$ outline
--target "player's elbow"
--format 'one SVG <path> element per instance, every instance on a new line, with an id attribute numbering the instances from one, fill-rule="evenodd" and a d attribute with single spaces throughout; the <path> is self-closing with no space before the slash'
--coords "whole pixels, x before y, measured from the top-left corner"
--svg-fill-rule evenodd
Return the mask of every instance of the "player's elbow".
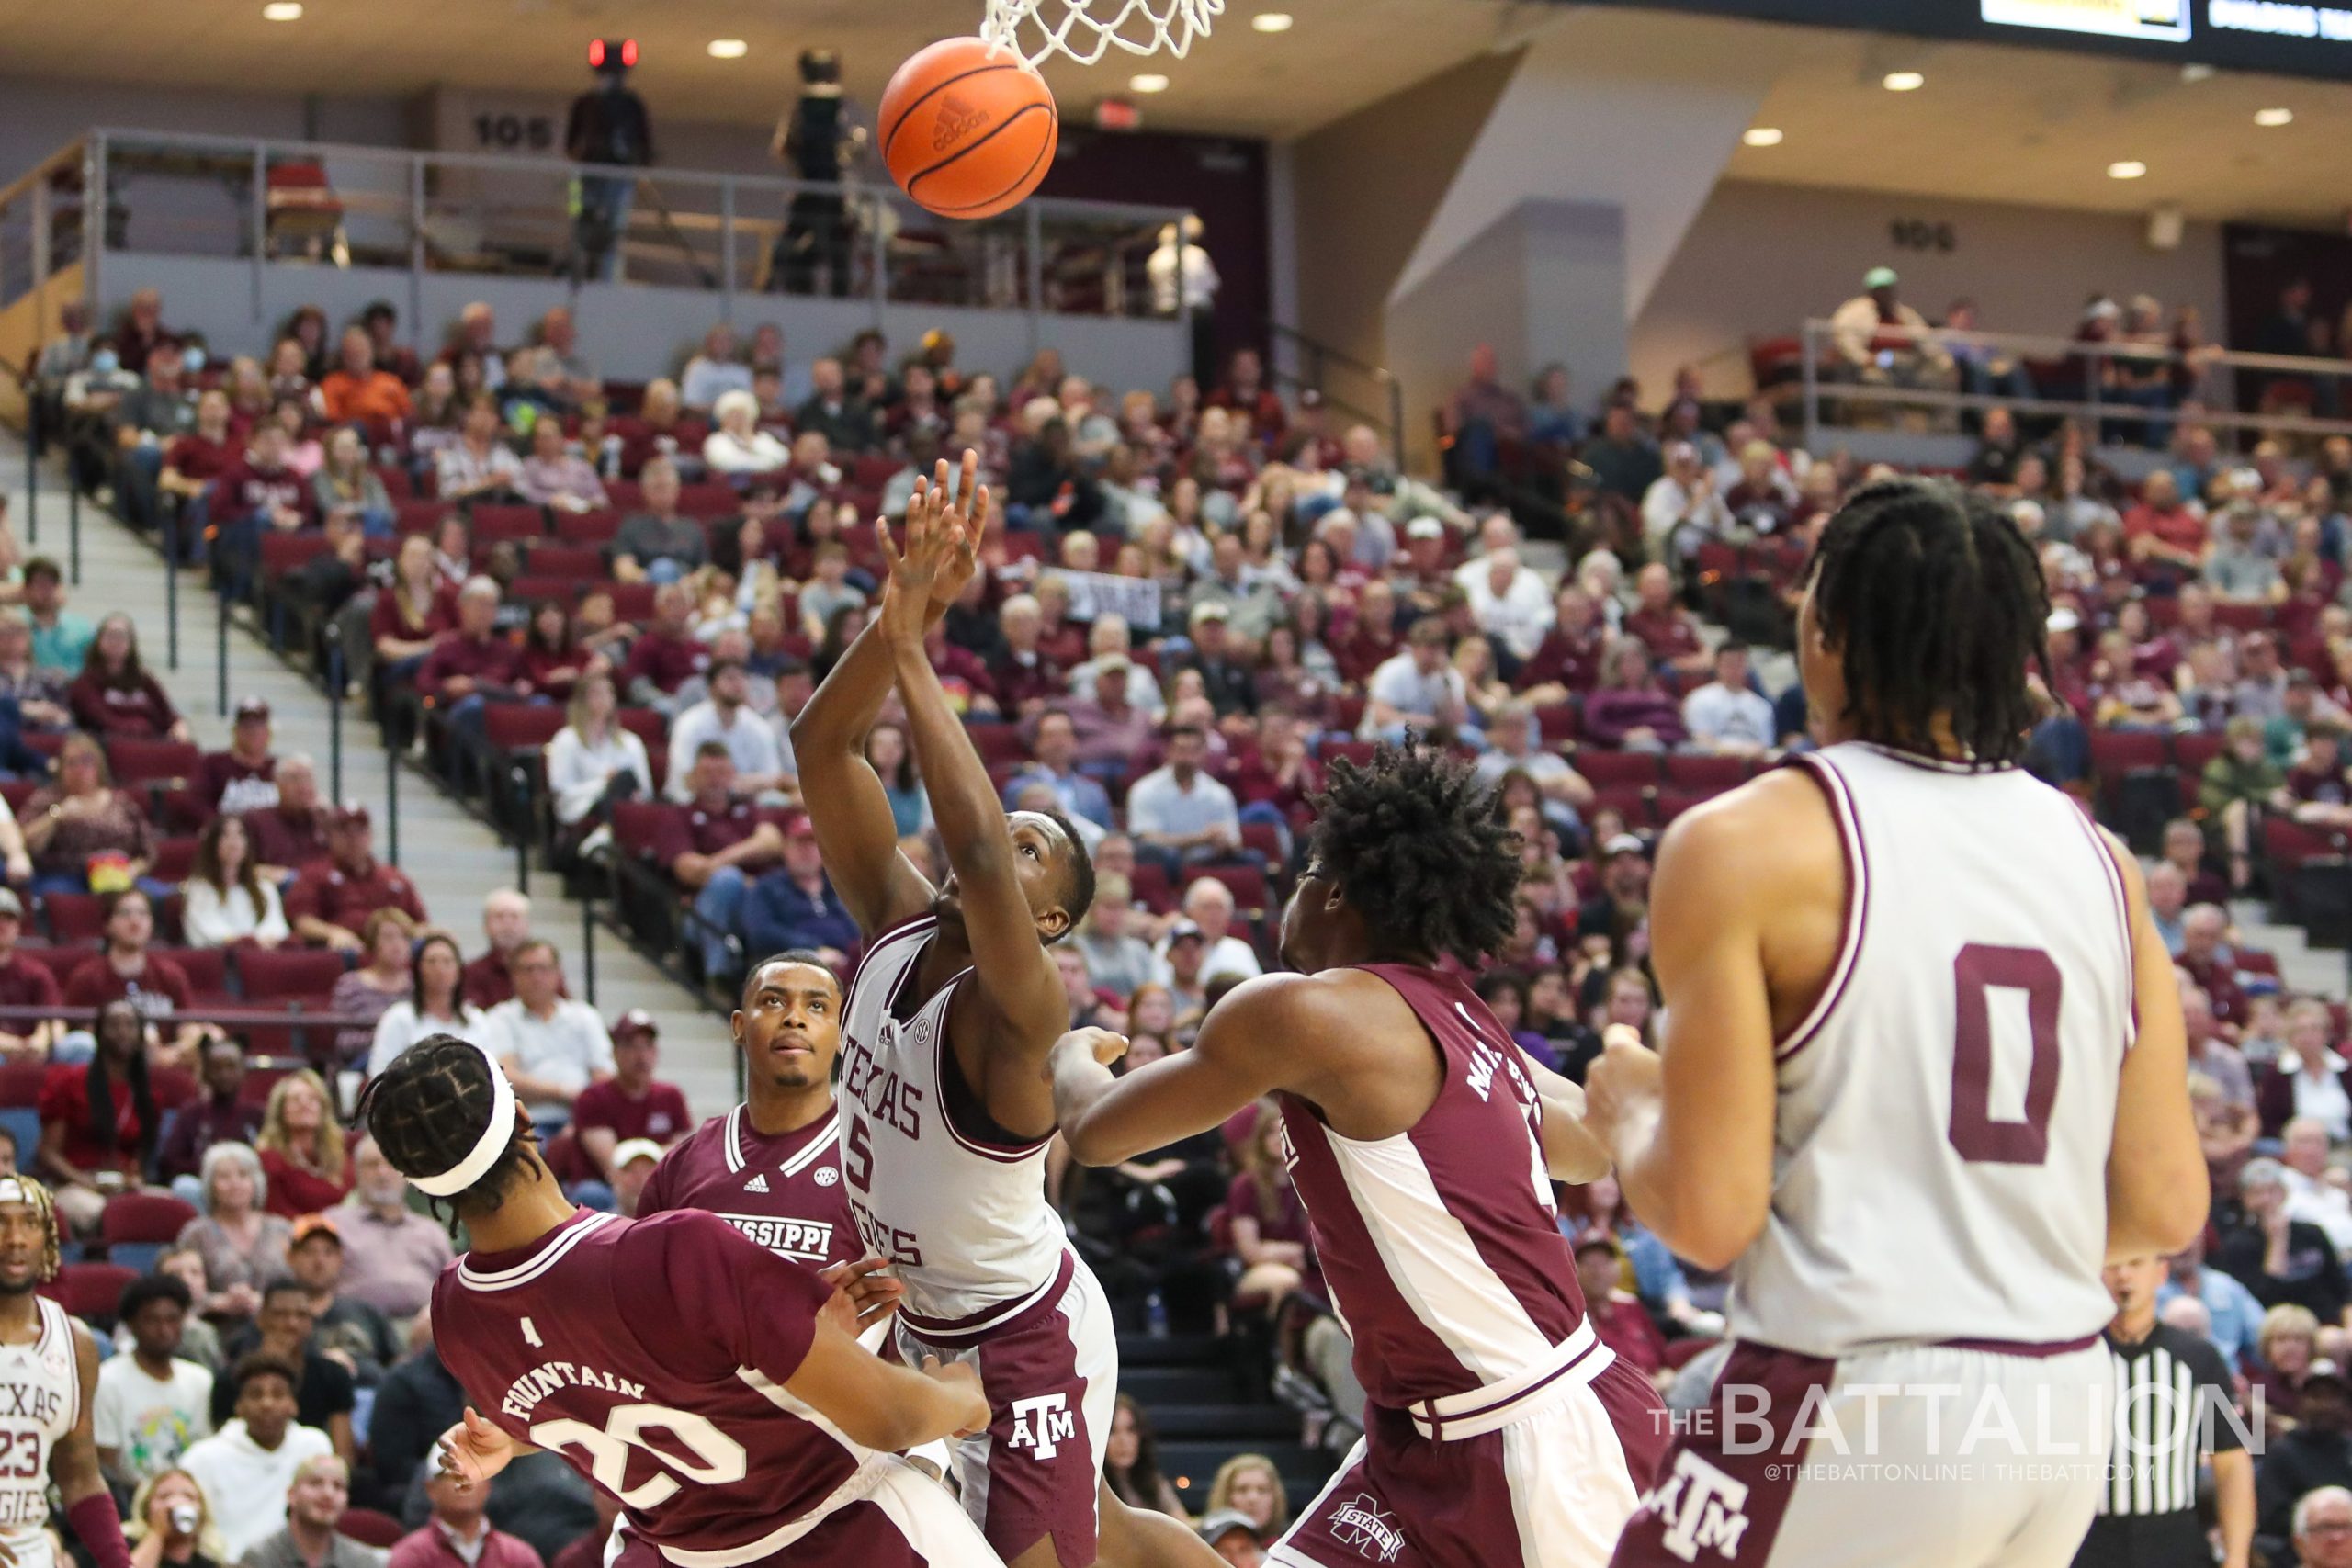
<path id="1" fill-rule="evenodd" d="M 1671 1205 L 1670 1217 L 1653 1227 L 1678 1257 L 1703 1270 L 1715 1273 L 1730 1269 L 1761 1234 L 1770 1212 L 1769 1190 L 1751 1196 L 1719 1184 L 1711 1190 L 1702 1186 L 1680 1195 L 1683 1201 Z"/>
<path id="2" fill-rule="evenodd" d="M 1099 1168 L 1114 1166 L 1132 1156 L 1132 1152 L 1121 1147 L 1094 1119 L 1082 1115 L 1064 1122 L 1061 1134 L 1072 1160 L 1081 1167 Z"/>

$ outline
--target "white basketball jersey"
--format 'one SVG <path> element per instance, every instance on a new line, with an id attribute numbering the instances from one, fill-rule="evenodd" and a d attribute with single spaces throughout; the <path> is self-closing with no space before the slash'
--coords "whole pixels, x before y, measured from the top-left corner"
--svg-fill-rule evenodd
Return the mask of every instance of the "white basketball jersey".
<path id="1" fill-rule="evenodd" d="M 872 942 L 854 974 L 843 1011 L 842 1082 L 842 1170 L 853 1214 L 870 1252 L 890 1258 L 907 1290 L 900 1317 L 919 1330 L 969 1329 L 1052 1287 L 1067 1245 L 1064 1226 L 1045 1198 L 1045 1157 L 1052 1138 L 1015 1143 L 987 1123 L 977 1089 L 967 1090 L 946 1039 L 949 1006 L 968 969 L 916 1009 L 903 1006 L 936 925 L 925 916 L 886 931 Z"/>
<path id="2" fill-rule="evenodd" d="M 2133 969 L 2124 885 L 2102 839 L 2073 801 L 2017 768 L 1975 772 L 1856 742 L 1800 758 L 1824 786 L 1839 824 L 1849 881 L 1846 935 L 1827 987 L 1811 1014 L 1778 1048 L 1775 1183 L 1768 1225 L 1736 1265 L 1730 1316 L 1736 1336 L 1804 1354 L 1835 1357 L 1885 1344 L 1961 1342 L 2044 1346 L 2094 1337 L 2114 1312 L 2100 1279 L 2107 1232 L 2106 1175 L 2123 1059 L 2134 1038 Z"/>
<path id="3" fill-rule="evenodd" d="M 14 1556 L 17 1568 L 54 1568 L 48 1535 L 51 1452 L 56 1441 L 72 1431 L 80 1416 L 80 1381 L 71 1317 L 58 1302 L 37 1296 L 40 1333 L 31 1344 L 0 1346 L 0 1540 Z"/>

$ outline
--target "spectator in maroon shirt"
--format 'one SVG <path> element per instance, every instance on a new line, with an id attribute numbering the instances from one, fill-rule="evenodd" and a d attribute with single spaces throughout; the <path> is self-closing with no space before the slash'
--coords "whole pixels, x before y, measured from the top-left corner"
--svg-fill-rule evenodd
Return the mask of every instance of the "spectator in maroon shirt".
<path id="1" fill-rule="evenodd" d="M 184 505 L 203 494 L 209 486 L 238 462 L 240 456 L 231 426 L 231 406 L 226 391 L 216 388 L 202 393 L 198 400 L 196 429 L 175 438 L 166 449 L 158 481 L 158 491 Z"/>
<path id="2" fill-rule="evenodd" d="M 656 707 L 673 718 L 678 691 L 690 678 L 707 672 L 710 660 L 709 649 L 692 636 L 693 595 L 684 584 L 673 581 L 655 590 L 652 620 L 631 647 L 618 676 L 622 689 L 631 705 Z"/>
<path id="3" fill-rule="evenodd" d="M 0 1006 L 55 1009 L 62 1004 L 62 994 L 52 971 L 44 964 L 26 958 L 17 949 L 23 928 L 23 904 L 16 891 L 0 886 Z M 46 1057 L 62 1026 L 53 1019 L 0 1021 L 0 1060 L 10 1062 L 40 1060 Z"/>
<path id="4" fill-rule="evenodd" d="M 1621 1289 L 1624 1259 L 1615 1241 L 1607 1235 L 1590 1235 L 1577 1243 L 1573 1251 L 1588 1317 L 1602 1343 L 1645 1377 L 1657 1374 L 1666 1364 L 1665 1337 L 1637 1296 Z"/>
<path id="5" fill-rule="evenodd" d="M 497 888 L 484 898 L 482 922 L 489 947 L 485 953 L 464 965 L 461 988 L 465 1001 L 484 1010 L 514 998 L 514 990 L 510 970 L 512 957 L 520 947 L 532 939 L 531 905 L 528 897 L 514 888 Z M 559 983 L 559 994 L 566 994 Z"/>
<path id="6" fill-rule="evenodd" d="M 606 1182 L 612 1181 L 614 1151 L 621 1143 L 644 1138 L 665 1147 L 691 1131 L 694 1125 L 683 1093 L 676 1086 L 654 1079 L 659 1058 L 658 1024 L 645 1010 L 631 1010 L 616 1021 L 611 1032 L 616 1075 L 582 1089 L 572 1105 L 572 1124 L 580 1145 Z"/>
<path id="7" fill-rule="evenodd" d="M 999 611 L 1000 649 L 991 662 L 990 671 L 1001 709 L 1008 716 L 1029 716 L 1066 692 L 1062 669 L 1041 649 L 1042 615 L 1037 601 L 1028 594 L 1018 594 L 1006 600 Z"/>
<path id="8" fill-rule="evenodd" d="M 270 705 L 258 695 L 246 695 L 236 704 L 230 748 L 203 755 L 190 791 L 215 814 L 238 816 L 276 806 L 280 796 L 275 775 L 278 761 L 271 753 L 273 736 Z"/>
<path id="9" fill-rule="evenodd" d="M 1241 348 L 1232 355 L 1226 382 L 1208 396 L 1207 404 L 1238 412 L 1249 417 L 1252 434 L 1269 450 L 1279 447 L 1287 430 L 1288 415 L 1281 398 L 1264 380 L 1262 357 L 1255 348 Z"/>
<path id="10" fill-rule="evenodd" d="M 667 866 L 674 880 L 695 894 L 694 908 L 702 923 L 696 931 L 707 976 L 724 976 L 735 968 L 729 942 L 752 878 L 783 855 L 783 835 L 775 823 L 762 819 L 752 804 L 735 795 L 735 766 L 724 739 L 706 740 L 697 750 L 689 773 L 690 796 L 684 823 L 671 822 L 650 848 L 651 857 Z"/>
<path id="11" fill-rule="evenodd" d="M 413 673 L 438 637 L 457 626 L 456 592 L 444 582 L 437 566 L 433 541 L 420 533 L 403 537 L 395 557 L 393 580 L 377 593 L 369 615 L 369 632 L 378 670 L 386 677 L 396 680 Z"/>
<path id="12" fill-rule="evenodd" d="M 2245 1019 L 2247 1002 L 2239 981 L 2235 954 L 2226 941 L 2230 918 L 2219 904 L 2197 904 L 2185 910 L 2182 919 L 2183 942 L 2181 952 L 2174 957 L 2176 964 L 2209 994 L 2216 1021 L 2233 1029 Z"/>
<path id="13" fill-rule="evenodd" d="M 367 952 L 357 930 L 379 909 L 396 908 L 420 926 L 429 919 L 414 885 L 401 873 L 377 861 L 372 852 L 372 825 L 367 807 L 349 802 L 329 817 L 326 831 L 328 856 L 303 869 L 285 896 L 285 913 L 301 942 L 352 953 Z"/>
<path id="14" fill-rule="evenodd" d="M 174 961 L 151 953 L 154 918 L 147 895 L 134 887 L 119 895 L 107 916 L 101 950 L 73 971 L 64 987 L 64 1003 L 71 1008 L 95 1009 L 112 1001 L 128 1000 L 150 1024 L 156 1065 L 176 1066 L 192 1066 L 199 1041 L 219 1031 L 193 1021 L 180 1023 L 169 1045 L 162 1043 L 161 1023 L 193 1004 L 193 991 L 184 971 Z"/>
<path id="15" fill-rule="evenodd" d="M 1630 635 L 1620 638 L 1606 656 L 1600 687 L 1586 699 L 1582 730 L 1594 743 L 1607 748 L 1653 751 L 1671 750 L 1688 739 L 1679 703 L 1662 685 L 1652 664 L 1650 651 L 1639 639 Z"/>
<path id="16" fill-rule="evenodd" d="M 995 682 L 985 660 L 976 652 L 949 641 L 944 622 L 933 622 L 925 632 L 925 652 L 949 697 L 966 715 L 998 716 L 1001 712 Z"/>
<path id="17" fill-rule="evenodd" d="M 259 874 L 266 880 L 282 884 L 290 879 L 305 866 L 327 855 L 326 814 L 319 805 L 314 764 L 306 755 L 296 753 L 277 760 L 273 774 L 278 796 L 276 805 L 245 812 L 243 818 Z"/>
<path id="18" fill-rule="evenodd" d="M 1655 562 L 1642 568 L 1635 580 L 1636 605 L 1625 619 L 1624 629 L 1646 646 L 1654 661 L 1687 676 L 1702 678 L 1711 671 L 1712 659 L 1701 639 L 1696 621 L 1674 601 L 1672 576 L 1666 564 Z"/>
<path id="19" fill-rule="evenodd" d="M 1347 634 L 1333 645 L 1331 651 L 1343 677 L 1360 686 L 1384 662 L 1403 647 L 1402 630 L 1397 624 L 1397 600 L 1395 589 L 1383 578 L 1367 582 L 1359 598 L 1354 619 Z"/>
<path id="20" fill-rule="evenodd" d="M 2202 571 L 2208 538 L 2207 522 L 2183 503 L 2171 470 L 2159 468 L 2143 481 L 2141 502 L 2123 515 L 2123 530 L 2127 552 L 2138 576 L 2193 577 Z"/>
<path id="21" fill-rule="evenodd" d="M 312 488 L 290 463 L 291 441 L 284 422 L 274 415 L 254 427 L 247 451 L 212 486 L 205 513 L 219 528 L 218 558 L 231 572 L 239 590 L 258 568 L 260 539 L 266 534 L 285 535 L 317 525 Z"/>
<path id="22" fill-rule="evenodd" d="M 260 1126 L 261 1108 L 246 1101 L 241 1092 L 248 1071 L 244 1045 L 237 1037 L 222 1034 L 204 1042 L 199 1064 L 204 1092 L 201 1098 L 177 1109 L 170 1132 L 158 1154 L 158 1175 L 166 1184 L 180 1177 L 198 1178 L 205 1151 L 218 1142 L 251 1144 Z"/>
<path id="23" fill-rule="evenodd" d="M 176 343 L 175 336 L 161 325 L 160 291 L 149 287 L 136 291 L 116 333 L 113 344 L 122 370 L 137 375 L 145 372 L 148 357 L 159 344 Z"/>
<path id="24" fill-rule="evenodd" d="M 150 1064 L 143 1045 L 141 1016 L 136 1007 L 118 999 L 102 1006 L 95 1026 L 96 1050 L 88 1063 L 51 1066 L 42 1086 L 39 1107 L 42 1133 L 34 1168 L 52 1190 L 61 1216 L 80 1235 L 95 1231 L 109 1197 L 140 1185 L 140 1174 L 160 1132 L 161 1117 L 150 1087 Z"/>
<path id="25" fill-rule="evenodd" d="M 2161 857 L 2179 870 L 2187 885 L 2187 900 L 2191 905 L 2226 905 L 2230 896 L 2225 879 L 2205 867 L 2206 840 L 2197 821 L 2184 817 L 2167 821 L 2161 843 Z"/>
<path id="26" fill-rule="evenodd" d="M 1571 694 L 1589 692 L 1598 681 L 1609 631 L 1598 602 L 1580 584 L 1564 581 L 1555 596 L 1555 624 L 1521 669 L 1518 684 L 1523 696 L 1541 707 L 1567 701 Z"/>
<path id="27" fill-rule="evenodd" d="M 533 690 L 522 672 L 520 652 L 512 639 L 495 629 L 502 596 L 497 582 L 485 575 L 469 579 L 458 595 L 458 625 L 437 637 L 416 675 L 419 691 L 442 708 L 453 728 L 479 734 L 482 708 L 491 700 L 529 699 Z"/>
<path id="28" fill-rule="evenodd" d="M 190 730 L 159 683 L 143 670 L 138 651 L 135 624 L 127 613 L 117 611 L 104 617 L 85 655 L 82 672 L 69 689 L 68 701 L 80 728 L 96 734 L 187 741 Z"/>

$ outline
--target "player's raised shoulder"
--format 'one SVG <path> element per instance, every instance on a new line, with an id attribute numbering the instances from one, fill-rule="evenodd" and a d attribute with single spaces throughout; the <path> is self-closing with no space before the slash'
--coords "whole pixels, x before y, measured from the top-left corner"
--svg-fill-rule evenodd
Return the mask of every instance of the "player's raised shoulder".
<path id="1" fill-rule="evenodd" d="M 1657 860 L 1662 869 L 1671 863 L 1690 863 L 1705 870 L 1709 886 L 1724 892 L 1737 885 L 1769 894 L 1773 885 L 1769 879 L 1802 873 L 1838 854 L 1838 831 L 1834 813 L 1822 784 L 1808 767 L 1798 765 L 1775 768 L 1679 814 L 1661 836 Z"/>

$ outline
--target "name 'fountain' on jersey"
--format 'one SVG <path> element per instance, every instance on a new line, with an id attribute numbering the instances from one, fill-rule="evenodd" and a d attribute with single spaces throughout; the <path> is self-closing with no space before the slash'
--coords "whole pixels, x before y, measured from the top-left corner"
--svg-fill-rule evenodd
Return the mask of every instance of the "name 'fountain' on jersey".
<path id="1" fill-rule="evenodd" d="M 842 1171 L 851 1210 L 868 1249 L 891 1260 L 907 1291 L 901 1318 L 921 1330 L 975 1328 L 974 1317 L 998 1317 L 1051 1292 L 1068 1248 L 1066 1232 L 1043 1196 L 1045 1156 L 1052 1139 L 1019 1141 L 994 1125 L 977 1089 L 967 1084 L 945 1035 L 949 1009 L 967 969 L 919 1006 L 911 1005 L 916 972 L 936 928 L 928 915 L 885 931 L 872 942 L 853 977 L 842 1017 Z"/>
<path id="2" fill-rule="evenodd" d="M 1589 1378 L 1608 1363 L 1586 1318 L 1569 1246 L 1561 1233 L 1540 1139 L 1541 1102 L 1513 1043 L 1462 979 L 1433 970 L 1394 964 L 1365 964 L 1411 1006 L 1442 1055 L 1444 1077 L 1435 1100 L 1412 1128 L 1374 1143 L 1348 1139 L 1330 1130 L 1309 1103 L 1287 1092 L 1277 1096 L 1294 1181 L 1308 1216 L 1334 1303 L 1354 1341 L 1356 1372 L 1374 1404 L 1396 1409 L 1480 1389 L 1595 1352 L 1579 1375 Z"/>
<path id="3" fill-rule="evenodd" d="M 2132 950 L 2124 887 L 2108 845 L 2075 802 L 2018 768 L 1975 770 L 1849 742 L 1799 759 L 1820 779 L 1838 821 L 1849 883 L 1844 945 L 1821 1000 L 1778 1050 L 1775 1185 L 1770 1221 L 1736 1269 L 1729 1316 L 1736 1336 L 1803 1354 L 1835 1358 L 1871 1345 L 1948 1342 L 2053 1343 L 2095 1337 L 2115 1310 L 2100 1281 L 2107 1227 L 2106 1178 L 2123 1060 L 2134 1038 Z"/>
<path id="4" fill-rule="evenodd" d="M 0 1346 L 0 1547 L 6 1548 L 17 1568 L 51 1568 L 53 1559 L 50 1544 L 50 1458 L 54 1443 L 71 1433 L 79 1417 L 80 1381 L 70 1314 L 57 1302 L 36 1297 L 41 1331 L 31 1344 Z"/>

